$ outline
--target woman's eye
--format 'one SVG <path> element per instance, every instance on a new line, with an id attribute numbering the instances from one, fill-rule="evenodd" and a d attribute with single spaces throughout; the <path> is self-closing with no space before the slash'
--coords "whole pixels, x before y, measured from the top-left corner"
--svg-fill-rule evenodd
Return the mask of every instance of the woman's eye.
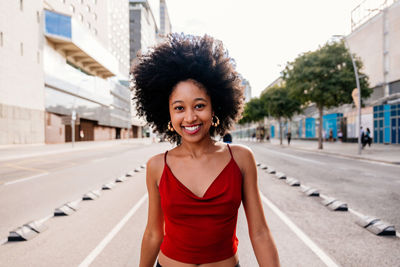
<path id="1" fill-rule="evenodd" d="M 203 104 L 198 104 L 195 106 L 197 109 L 202 108 L 206 106 Z"/>
<path id="2" fill-rule="evenodd" d="M 173 109 L 180 111 L 184 110 L 183 109 L 183 107 L 181 106 L 177 106 Z"/>

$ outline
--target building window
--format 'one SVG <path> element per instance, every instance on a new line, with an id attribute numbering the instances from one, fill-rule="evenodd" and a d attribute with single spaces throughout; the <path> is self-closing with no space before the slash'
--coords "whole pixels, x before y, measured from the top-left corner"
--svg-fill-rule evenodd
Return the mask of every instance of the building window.
<path id="1" fill-rule="evenodd" d="M 20 46 L 20 53 L 22 57 L 23 55 L 23 44 L 21 41 Z"/>
<path id="2" fill-rule="evenodd" d="M 91 29 L 91 25 L 88 21 L 87 23 L 87 27 L 90 29 Z"/>
<path id="3" fill-rule="evenodd" d="M 97 14 L 95 12 L 93 15 L 94 20 L 97 20 Z"/>
<path id="4" fill-rule="evenodd" d="M 97 29 L 94 29 L 93 31 L 96 36 L 98 33 Z"/>
<path id="5" fill-rule="evenodd" d="M 37 18 L 37 22 L 40 23 L 40 12 L 38 11 L 36 12 Z"/>
<path id="6" fill-rule="evenodd" d="M 78 16 L 79 19 L 82 23 L 83 21 L 83 15 L 80 13 Z"/>
<path id="7" fill-rule="evenodd" d="M 20 10 L 23 11 L 23 0 L 21 0 L 19 1 L 20 5 Z"/>
<path id="8" fill-rule="evenodd" d="M 80 3 L 83 4 L 84 4 L 84 0 L 80 0 Z"/>
<path id="9" fill-rule="evenodd" d="M 3 32 L 0 32 L 0 47 L 3 47 Z"/>
<path id="10" fill-rule="evenodd" d="M 93 3 L 96 4 L 97 4 L 97 0 L 93 0 Z"/>
<path id="11" fill-rule="evenodd" d="M 91 11 L 90 6 L 88 4 L 86 7 L 86 11 L 89 12 Z"/>
<path id="12" fill-rule="evenodd" d="M 74 13 L 75 13 L 75 9 L 74 5 L 71 4 L 70 7 L 71 12 Z"/>
<path id="13" fill-rule="evenodd" d="M 37 63 L 40 64 L 40 51 L 37 51 Z"/>

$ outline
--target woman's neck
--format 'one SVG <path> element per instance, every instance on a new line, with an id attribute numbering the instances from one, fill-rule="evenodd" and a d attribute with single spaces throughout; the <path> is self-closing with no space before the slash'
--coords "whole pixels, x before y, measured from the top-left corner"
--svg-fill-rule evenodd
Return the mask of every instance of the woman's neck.
<path id="1" fill-rule="evenodd" d="M 185 142 L 183 139 L 180 146 L 181 152 L 190 156 L 193 158 L 198 158 L 205 154 L 205 153 L 209 152 L 216 142 L 217 141 L 213 140 L 209 135 L 208 138 L 205 138 L 199 142 L 193 143 L 189 142 Z"/>

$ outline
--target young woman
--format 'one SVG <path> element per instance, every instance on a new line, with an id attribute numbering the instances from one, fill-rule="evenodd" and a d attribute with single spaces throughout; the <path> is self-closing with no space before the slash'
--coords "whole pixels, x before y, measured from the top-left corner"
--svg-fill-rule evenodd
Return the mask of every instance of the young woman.
<path id="1" fill-rule="evenodd" d="M 167 42 L 160 44 L 147 54 L 138 57 L 138 61 L 132 67 L 133 86 L 138 113 L 160 133 L 164 133 L 169 140 L 178 145 L 171 150 L 152 157 L 147 164 L 146 182 L 149 196 L 148 221 L 142 240 L 140 267 L 152 267 L 158 257 L 157 266 L 168 267 L 230 267 L 239 266 L 237 251 L 238 240 L 236 236 L 236 228 L 238 209 L 242 202 L 246 214 L 251 242 L 258 262 L 260 266 L 280 266 L 276 248 L 265 219 L 257 185 L 257 170 L 252 152 L 244 146 L 224 144 L 213 139 L 214 134 L 223 135 L 240 115 L 243 99 L 241 83 L 232 60 L 224 49 L 222 43 L 208 36 L 201 37 L 174 34 L 170 36 Z"/>

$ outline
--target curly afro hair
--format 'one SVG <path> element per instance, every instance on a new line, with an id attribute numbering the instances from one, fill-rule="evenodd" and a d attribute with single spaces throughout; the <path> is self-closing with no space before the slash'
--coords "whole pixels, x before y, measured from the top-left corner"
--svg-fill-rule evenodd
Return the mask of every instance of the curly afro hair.
<path id="1" fill-rule="evenodd" d="M 202 37 L 198 36 L 186 35 L 182 33 L 169 35 L 167 41 L 151 49 L 148 53 L 138 56 L 131 68 L 132 87 L 138 115 L 145 118 L 150 125 L 158 132 L 162 134 L 171 142 L 180 143 L 180 136 L 174 131 L 169 131 L 167 125 L 170 120 L 169 107 L 169 98 L 174 88 L 177 83 L 190 79 L 200 83 L 210 97 L 214 114 L 219 118 L 220 124 L 216 127 L 210 127 L 210 133 L 212 137 L 216 134 L 223 135 L 239 117 L 243 106 L 243 90 L 239 76 L 235 69 L 234 60 L 230 58 L 221 41 L 216 40 L 208 35 Z"/>

